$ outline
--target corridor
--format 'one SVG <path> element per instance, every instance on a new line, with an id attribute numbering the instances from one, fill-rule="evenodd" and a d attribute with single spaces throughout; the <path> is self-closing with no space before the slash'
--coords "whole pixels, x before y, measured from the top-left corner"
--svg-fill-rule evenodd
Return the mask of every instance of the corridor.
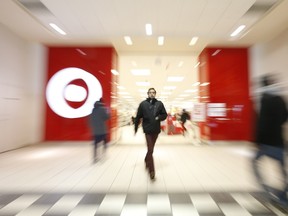
<path id="1" fill-rule="evenodd" d="M 259 216 L 286 215 L 267 202 L 251 171 L 250 161 L 253 154 L 253 146 L 245 142 L 218 142 L 208 145 L 196 145 L 188 142 L 182 135 L 170 136 L 161 133 L 155 148 L 154 156 L 156 169 L 156 181 L 151 181 L 145 169 L 143 160 L 145 155 L 146 148 L 143 134 L 140 130 L 135 137 L 133 133 L 126 133 L 133 128 L 127 126 L 118 143 L 109 146 L 108 151 L 100 157 L 99 161 L 92 163 L 92 142 L 47 142 L 0 154 L 0 215 L 10 216 L 15 215 L 20 216 L 59 215 L 91 216 L 89 215 L 110 216 L 187 216 L 195 215 L 204 216 L 236 216 Z M 275 185 L 279 184 L 279 178 L 271 173 L 267 176 L 270 184 Z M 275 165 L 271 162 L 266 164 L 265 169 L 273 170 Z M 99 148 L 99 153 L 103 150 Z"/>

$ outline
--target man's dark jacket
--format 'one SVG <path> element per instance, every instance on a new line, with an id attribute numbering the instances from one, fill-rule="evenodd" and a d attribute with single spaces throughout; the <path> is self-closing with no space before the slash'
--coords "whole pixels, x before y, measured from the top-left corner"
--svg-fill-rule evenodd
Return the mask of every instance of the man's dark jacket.
<path id="1" fill-rule="evenodd" d="M 263 144 L 270 145 L 283 148 L 284 144 L 282 129 L 282 125 L 284 124 L 287 119 L 287 110 L 285 102 L 282 97 L 268 93 L 264 93 L 261 99 L 260 111 L 258 115 L 258 120 L 256 130 L 256 142 L 259 144 Z"/>
<path id="2" fill-rule="evenodd" d="M 135 120 L 135 132 L 137 132 L 139 123 L 140 123 L 140 119 L 142 119 L 142 124 L 143 130 L 145 134 L 159 134 L 161 131 L 160 122 L 166 119 L 167 115 L 166 109 L 165 108 L 162 102 L 154 98 L 154 99 L 147 98 L 147 99 L 141 102 L 138 108 L 137 114 Z"/>

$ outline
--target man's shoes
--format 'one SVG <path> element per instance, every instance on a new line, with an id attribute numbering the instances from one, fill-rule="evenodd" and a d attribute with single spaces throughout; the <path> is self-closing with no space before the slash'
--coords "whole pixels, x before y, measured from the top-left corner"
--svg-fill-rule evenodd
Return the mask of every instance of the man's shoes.
<path id="1" fill-rule="evenodd" d="M 155 173 L 156 172 L 152 171 L 150 173 L 150 178 L 151 180 L 155 180 Z"/>

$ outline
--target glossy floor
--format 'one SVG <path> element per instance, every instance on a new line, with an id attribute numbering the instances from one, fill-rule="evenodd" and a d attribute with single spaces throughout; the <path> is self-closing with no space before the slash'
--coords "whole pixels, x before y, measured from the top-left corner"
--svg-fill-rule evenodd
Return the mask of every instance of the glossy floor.
<path id="1" fill-rule="evenodd" d="M 47 142 L 0 154 L 0 215 L 25 215 L 29 216 L 46 215 L 71 215 L 88 216 L 92 215 L 151 216 L 184 216 L 188 215 L 211 216 L 221 215 L 232 216 L 246 216 L 251 215 L 255 216 L 286 215 L 268 202 L 256 181 L 251 170 L 251 159 L 254 154 L 254 147 L 248 142 L 219 142 L 208 145 L 200 145 L 181 135 L 171 136 L 160 134 L 155 149 L 154 155 L 156 171 L 156 181 L 151 181 L 144 166 L 144 158 L 146 151 L 144 136 L 140 131 L 135 137 L 130 126 L 122 135 L 118 144 L 110 145 L 104 155 L 101 146 L 98 150 L 99 160 L 94 164 L 92 160 L 92 142 Z M 277 173 L 277 168 L 275 162 L 266 160 L 265 165 L 265 171 L 268 183 L 276 187 L 281 184 L 281 180 Z"/>

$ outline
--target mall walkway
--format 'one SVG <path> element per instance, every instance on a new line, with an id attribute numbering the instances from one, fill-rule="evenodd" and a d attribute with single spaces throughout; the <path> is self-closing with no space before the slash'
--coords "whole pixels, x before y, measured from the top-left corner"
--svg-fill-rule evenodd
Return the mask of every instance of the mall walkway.
<path id="1" fill-rule="evenodd" d="M 203 216 L 259 216 L 286 215 L 267 202 L 263 193 L 256 182 L 251 172 L 250 160 L 253 155 L 253 146 L 245 142 L 220 142 L 209 145 L 195 145 L 185 139 L 182 135 L 172 136 L 161 134 L 154 153 L 156 170 L 156 181 L 151 181 L 144 166 L 144 157 L 146 149 L 143 133 L 139 132 L 135 137 L 132 132 L 124 134 L 119 143 L 110 146 L 108 150 L 97 163 L 92 164 L 92 147 L 91 142 L 48 142 L 0 154 L 0 215 L 8 216 L 12 215 L 31 216 L 47 215 L 62 216 L 66 215 L 87 216 L 97 215 L 102 216 Z M 269 171 L 269 182 L 275 185 L 279 184 L 279 179 Z M 266 170 L 274 169 L 275 163 L 266 163 Z"/>

